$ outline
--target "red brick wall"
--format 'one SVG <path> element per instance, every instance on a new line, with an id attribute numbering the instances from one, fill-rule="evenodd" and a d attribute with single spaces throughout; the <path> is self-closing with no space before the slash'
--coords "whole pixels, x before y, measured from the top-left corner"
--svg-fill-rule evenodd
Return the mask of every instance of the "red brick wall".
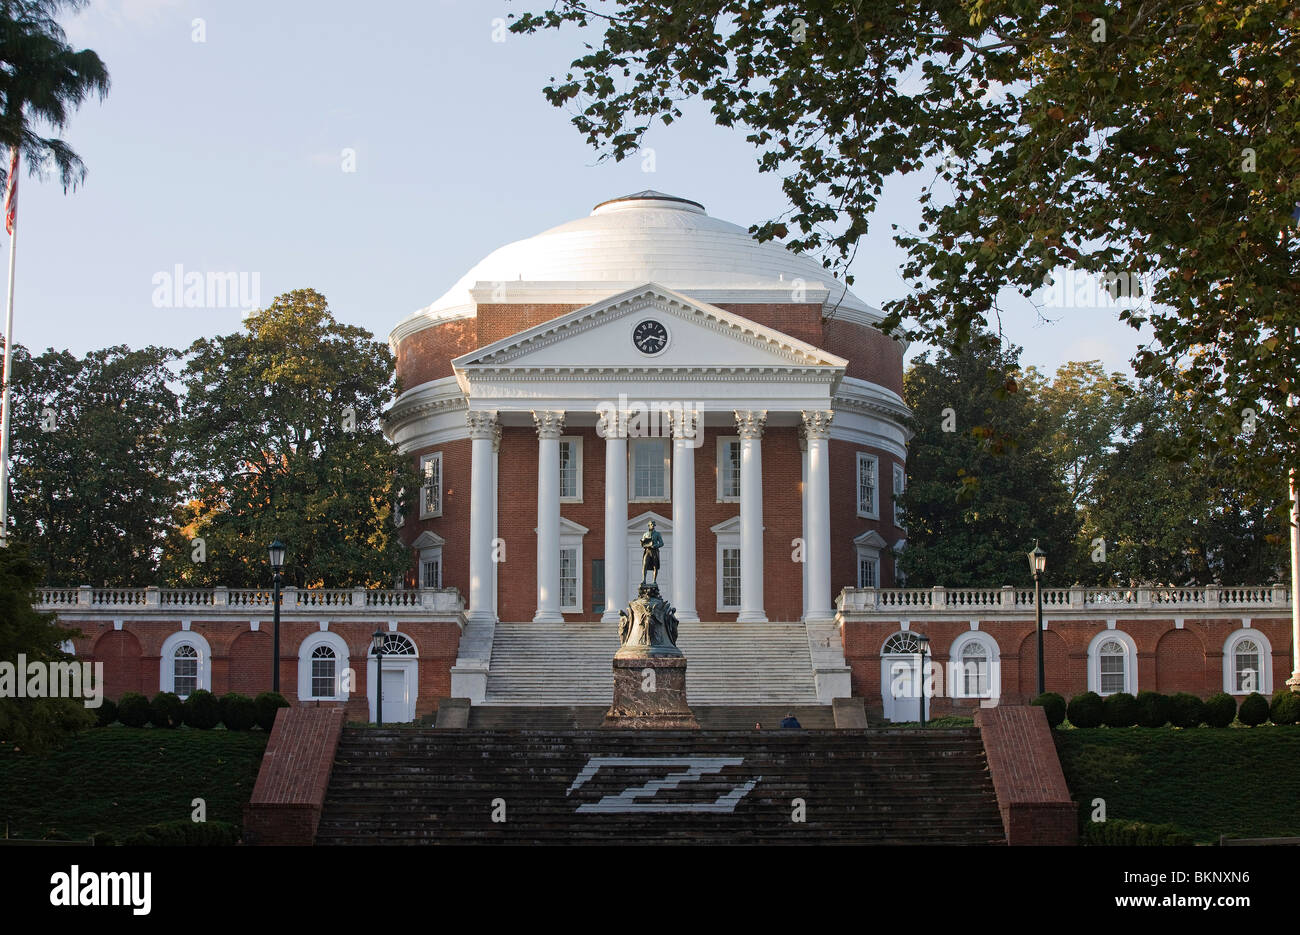
<path id="1" fill-rule="evenodd" d="M 1222 647 L 1227 637 L 1241 628 L 1240 617 L 1187 621 L 1184 629 L 1178 629 L 1173 619 L 1117 619 L 1116 628 L 1131 637 L 1137 646 L 1137 688 L 1168 692 L 1186 691 L 1204 697 L 1223 690 Z M 1088 648 L 1094 637 L 1108 629 L 1105 620 L 1051 620 L 1044 636 L 1046 688 L 1069 698 L 1088 689 Z M 998 643 L 1001 664 L 1002 704 L 1028 703 L 1037 693 L 1037 654 L 1033 618 L 1022 621 L 980 621 L 980 630 Z M 897 620 L 846 621 L 842 634 L 846 660 L 851 667 L 852 694 L 863 698 L 869 711 L 879 714 L 881 707 L 880 652 L 886 640 L 901 629 Z M 1282 687 L 1290 674 L 1290 618 L 1252 618 L 1252 627 L 1262 633 L 1272 645 L 1272 682 L 1274 689 Z M 935 664 L 947 664 L 950 644 L 970 628 L 969 619 L 912 619 L 908 629 L 931 636 L 931 650 Z M 929 709 L 937 716 L 976 706 L 978 702 L 946 697 L 934 698 Z"/>
<path id="2" fill-rule="evenodd" d="M 975 720 L 980 732 L 1009 845 L 1072 845 L 1077 843 L 1077 818 L 1048 723 L 1042 708 L 1008 705 L 976 711 Z"/>
<path id="3" fill-rule="evenodd" d="M 432 531 L 446 540 L 442 556 L 442 587 L 456 587 L 468 600 L 469 584 L 469 549 L 471 514 L 472 441 L 466 437 L 419 449 L 412 455 L 417 470 L 424 455 L 442 452 L 443 509 L 440 517 L 419 519 L 419 491 L 400 533 L 403 542 L 409 546 L 425 531 Z M 409 586 L 417 586 L 419 554 L 413 553 L 407 581 Z"/>
<path id="4" fill-rule="evenodd" d="M 338 705 L 326 708 L 292 708 L 279 711 L 261 763 L 250 801 L 245 807 L 244 833 L 246 843 L 257 845 L 289 845 L 304 846 L 313 844 L 345 716 Z"/>

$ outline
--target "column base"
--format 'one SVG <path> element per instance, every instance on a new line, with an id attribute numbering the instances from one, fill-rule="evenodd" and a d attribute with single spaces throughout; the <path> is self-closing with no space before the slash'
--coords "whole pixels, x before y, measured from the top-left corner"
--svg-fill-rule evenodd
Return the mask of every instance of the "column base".
<path id="1" fill-rule="evenodd" d="M 1300 671 L 1295 671 L 1285 684 L 1290 688 L 1292 692 L 1300 692 Z"/>
<path id="2" fill-rule="evenodd" d="M 535 615 L 532 622 L 537 623 L 563 623 L 564 619 L 561 613 L 554 611 L 548 611 L 538 610 Z"/>
<path id="3" fill-rule="evenodd" d="M 835 622 L 836 614 L 834 610 L 827 609 L 823 610 L 813 610 L 806 612 L 802 618 L 802 622 L 816 624 L 827 624 Z"/>
<path id="4" fill-rule="evenodd" d="M 600 622 L 605 623 L 618 623 L 620 618 L 618 610 L 606 610 L 602 616 Z"/>
<path id="5" fill-rule="evenodd" d="M 675 615 L 678 621 L 692 623 L 700 622 L 700 618 L 697 612 L 694 610 L 685 611 L 680 609 L 675 609 Z"/>
<path id="6" fill-rule="evenodd" d="M 499 620 L 495 612 L 491 610 L 472 610 L 467 612 L 466 619 L 467 623 L 487 623 L 495 625 Z"/>
<path id="7" fill-rule="evenodd" d="M 737 623 L 763 623 L 768 622 L 768 619 L 763 611 L 741 611 L 737 617 Z"/>

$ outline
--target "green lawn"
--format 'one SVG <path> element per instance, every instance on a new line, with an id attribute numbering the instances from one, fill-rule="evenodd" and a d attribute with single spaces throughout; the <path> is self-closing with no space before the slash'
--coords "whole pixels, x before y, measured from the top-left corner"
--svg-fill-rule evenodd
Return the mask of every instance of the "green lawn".
<path id="1" fill-rule="evenodd" d="M 1295 773 L 1300 760 L 1300 726 L 1254 728 L 1116 729 L 1058 730 L 1054 732 L 1067 782 L 1085 821 L 1094 798 L 1104 798 L 1107 818 L 1159 823 L 1173 823 L 1202 842 L 1211 842 L 1226 834 L 1239 837 L 1300 836 L 1300 782 Z"/>
<path id="2" fill-rule="evenodd" d="M 215 730 L 132 728 L 116 726 L 82 732 L 57 749 L 34 755 L 13 752 L 11 744 L 0 744 L 0 832 L 15 838 L 43 838 L 53 831 L 72 839 L 84 839 L 96 832 L 110 832 L 117 840 L 154 823 L 190 819 L 193 798 L 205 798 L 208 820 L 242 824 L 242 810 L 249 797 L 269 734 L 260 731 L 242 732 Z"/>

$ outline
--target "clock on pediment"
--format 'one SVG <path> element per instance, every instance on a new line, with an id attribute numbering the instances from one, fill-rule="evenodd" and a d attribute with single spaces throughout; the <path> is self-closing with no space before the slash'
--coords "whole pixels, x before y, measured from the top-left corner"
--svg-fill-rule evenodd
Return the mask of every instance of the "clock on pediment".
<path id="1" fill-rule="evenodd" d="M 654 319 L 646 319 L 637 323 L 632 332 L 632 339 L 635 347 L 643 353 L 649 355 L 654 355 L 660 353 L 666 348 L 669 337 L 667 329 L 662 323 Z"/>

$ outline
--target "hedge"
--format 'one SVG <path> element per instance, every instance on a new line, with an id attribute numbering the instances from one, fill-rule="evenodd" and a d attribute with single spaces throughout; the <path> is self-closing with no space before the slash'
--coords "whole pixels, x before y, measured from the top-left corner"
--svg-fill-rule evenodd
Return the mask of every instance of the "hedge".
<path id="1" fill-rule="evenodd" d="M 191 727 L 199 729 L 210 729 L 216 726 L 220 721 L 221 716 L 219 703 L 212 693 L 203 689 L 198 689 L 190 694 L 184 704 L 184 722 Z"/>
<path id="2" fill-rule="evenodd" d="M 1237 716 L 1237 703 L 1231 695 L 1223 692 L 1219 692 L 1209 697 L 1204 703 L 1204 721 L 1208 726 L 1222 728 L 1229 726 Z"/>
<path id="3" fill-rule="evenodd" d="M 1275 693 L 1273 701 L 1270 707 L 1270 720 L 1276 725 L 1290 725 L 1300 722 L 1300 695 L 1285 688 Z"/>
<path id="4" fill-rule="evenodd" d="M 1100 822 L 1087 822 L 1082 836 L 1084 845 L 1121 846 L 1189 846 L 1194 844 L 1193 837 L 1171 824 L 1152 824 L 1134 821 L 1108 820 Z"/>
<path id="5" fill-rule="evenodd" d="M 1060 694 L 1053 692 L 1045 692 L 1032 701 L 1032 705 L 1043 707 L 1049 726 L 1054 729 L 1063 722 L 1066 716 L 1066 701 Z"/>
<path id="6" fill-rule="evenodd" d="M 1170 697 L 1170 722 L 1174 727 L 1187 728 L 1193 728 L 1199 726 L 1204 718 L 1204 702 L 1198 697 L 1189 693 L 1181 692 Z"/>
<path id="7" fill-rule="evenodd" d="M 1074 696 L 1070 701 L 1067 707 L 1067 716 L 1071 724 L 1078 728 L 1090 728 L 1100 726 L 1103 720 L 1104 704 L 1102 699 L 1097 693 L 1089 691 Z"/>
<path id="8" fill-rule="evenodd" d="M 229 693 L 221 698 L 220 703 L 221 722 L 228 730 L 243 731 L 251 729 L 257 722 L 257 707 L 255 702 L 249 697 L 235 693 Z"/>
<path id="9" fill-rule="evenodd" d="M 1242 724 L 1252 727 L 1265 723 L 1269 719 L 1270 709 L 1268 700 L 1258 692 L 1253 692 L 1242 701 L 1238 712 L 1238 719 Z"/>
<path id="10" fill-rule="evenodd" d="M 161 692 L 151 701 L 151 714 L 150 721 L 155 727 L 164 728 L 177 728 L 183 723 L 184 702 L 173 692 Z"/>
<path id="11" fill-rule="evenodd" d="M 149 700 L 142 694 L 131 692 L 124 694 L 118 702 L 118 718 L 122 724 L 128 727 L 144 727 L 151 719 L 151 706 Z"/>
<path id="12" fill-rule="evenodd" d="M 280 694 L 273 692 L 263 692 L 254 699 L 256 707 L 256 723 L 264 730 L 269 732 L 273 727 L 278 709 L 284 707 L 289 707 L 289 702 Z"/>
<path id="13" fill-rule="evenodd" d="M 1136 699 L 1138 707 L 1138 715 L 1137 722 L 1139 726 L 1147 728 L 1159 728 L 1168 723 L 1170 704 L 1168 696 L 1158 692 L 1149 690 L 1143 690 L 1138 693 Z"/>
<path id="14" fill-rule="evenodd" d="M 1138 716 L 1138 706 L 1137 699 L 1132 695 L 1126 692 L 1117 692 L 1106 697 L 1103 701 L 1103 721 L 1108 727 L 1117 728 L 1133 727 L 1137 722 Z"/>

